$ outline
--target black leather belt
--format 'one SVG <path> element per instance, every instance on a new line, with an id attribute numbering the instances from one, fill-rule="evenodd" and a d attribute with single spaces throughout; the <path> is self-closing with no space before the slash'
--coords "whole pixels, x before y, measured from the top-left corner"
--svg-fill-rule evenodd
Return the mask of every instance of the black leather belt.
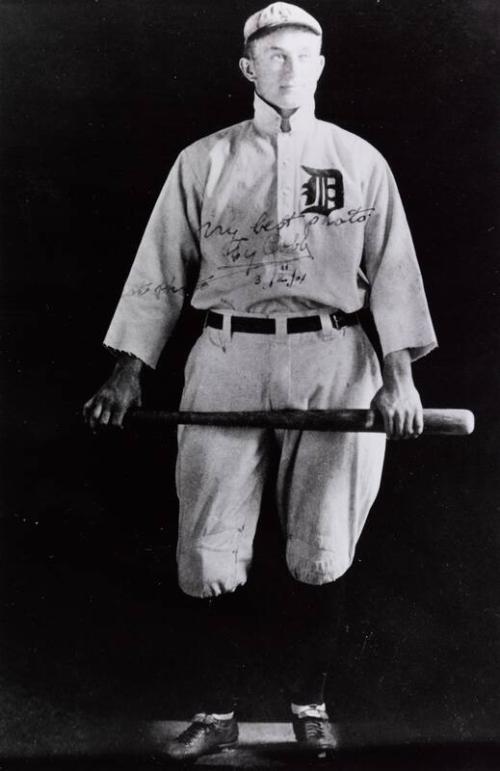
<path id="1" fill-rule="evenodd" d="M 275 320 L 271 318 L 265 318 L 246 316 L 231 316 L 231 332 L 237 332 L 261 334 L 276 334 Z M 321 316 L 316 316 L 293 317 L 287 318 L 287 333 L 298 333 L 322 330 Z M 351 326 L 360 323 L 358 312 L 348 314 L 341 311 L 329 314 L 334 329 L 340 329 L 345 326 Z M 206 326 L 218 329 L 223 329 L 223 315 L 209 310 L 206 317 Z"/>

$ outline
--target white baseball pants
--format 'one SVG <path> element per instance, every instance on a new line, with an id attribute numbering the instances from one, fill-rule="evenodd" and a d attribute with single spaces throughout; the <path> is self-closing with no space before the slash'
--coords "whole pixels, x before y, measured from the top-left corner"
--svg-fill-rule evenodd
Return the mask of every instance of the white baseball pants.
<path id="1" fill-rule="evenodd" d="M 273 444 L 278 446 L 279 466 L 275 485 L 277 505 L 286 540 L 286 559 L 290 572 L 297 580 L 310 584 L 322 584 L 339 578 L 353 561 L 356 544 L 380 485 L 386 439 L 384 434 L 180 426 L 178 433 L 179 447 L 176 476 L 180 507 L 179 536 L 177 551 L 179 582 L 184 592 L 194 597 L 208 597 L 231 591 L 245 582 L 252 557 L 252 546 Z M 223 330 L 206 327 L 191 352 L 186 366 L 186 381 L 181 404 L 181 410 L 208 411 L 349 408 L 367 408 L 382 382 L 378 360 L 372 346 L 360 325 L 334 329 L 328 314 L 322 315 L 322 331 L 286 334 L 286 319 L 280 318 L 277 334 L 230 333 L 230 314 L 225 313 Z"/>

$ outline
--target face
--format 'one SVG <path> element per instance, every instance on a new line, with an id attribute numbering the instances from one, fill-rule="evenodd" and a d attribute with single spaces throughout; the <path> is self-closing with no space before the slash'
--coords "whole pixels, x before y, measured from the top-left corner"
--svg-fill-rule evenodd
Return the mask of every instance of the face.
<path id="1" fill-rule="evenodd" d="M 316 90 L 317 83 L 324 66 L 324 58 L 320 53 L 321 42 L 319 36 L 304 30 L 289 28 L 283 28 L 256 40 L 252 46 L 251 58 L 241 58 L 240 67 L 247 80 L 253 82 L 257 93 L 267 101 L 282 109 L 295 109 L 311 99 Z"/>

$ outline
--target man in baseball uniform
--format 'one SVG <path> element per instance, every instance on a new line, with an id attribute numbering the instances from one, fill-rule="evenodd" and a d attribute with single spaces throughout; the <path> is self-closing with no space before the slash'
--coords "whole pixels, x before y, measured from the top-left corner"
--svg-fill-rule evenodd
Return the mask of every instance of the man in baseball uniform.
<path id="1" fill-rule="evenodd" d="M 409 230 L 395 182 L 384 158 L 363 139 L 315 117 L 314 95 L 324 64 L 320 23 L 296 5 L 277 2 L 253 14 L 245 23 L 241 72 L 254 87 L 253 117 L 195 142 L 180 153 L 166 180 L 148 224 L 104 343 L 118 355 L 113 375 L 83 409 L 90 425 L 121 425 L 128 408 L 141 404 L 140 373 L 144 366 L 155 367 L 187 296 L 193 306 L 206 312 L 204 330 L 188 357 L 181 409 L 198 411 L 357 408 L 375 407 L 382 414 L 387 437 L 418 437 L 423 427 L 421 402 L 412 380 L 411 364 L 437 345 Z M 284 634 L 290 641 L 289 684 L 292 722 L 298 742 L 319 750 L 335 746 L 323 694 L 340 578 L 353 562 L 355 547 L 379 487 L 386 437 L 375 433 L 340 433 L 186 426 L 180 428 L 176 480 L 180 506 L 177 556 L 179 583 L 184 592 L 214 607 L 245 583 L 252 558 L 252 548 L 264 483 L 270 470 L 271 456 L 279 456 L 274 481 L 291 582 L 305 610 Z M 190 727 L 167 746 L 171 758 L 190 759 L 236 743 L 238 733 L 231 695 L 224 688 L 229 645 L 225 637 L 214 646 L 222 661 L 214 665 L 211 704 L 202 704 Z M 382 367 L 360 323 L 359 311 L 369 307 L 379 335 L 383 358 Z"/>

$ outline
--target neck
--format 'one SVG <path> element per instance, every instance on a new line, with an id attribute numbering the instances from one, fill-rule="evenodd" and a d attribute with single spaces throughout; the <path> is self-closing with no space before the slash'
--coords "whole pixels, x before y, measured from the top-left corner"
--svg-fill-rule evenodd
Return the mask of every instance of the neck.
<path id="1" fill-rule="evenodd" d="M 288 118 L 296 112 L 300 107 L 288 108 L 282 108 L 274 104 L 263 97 L 256 91 L 256 92 L 260 99 L 265 102 L 277 112 L 280 116 L 284 118 Z"/>

